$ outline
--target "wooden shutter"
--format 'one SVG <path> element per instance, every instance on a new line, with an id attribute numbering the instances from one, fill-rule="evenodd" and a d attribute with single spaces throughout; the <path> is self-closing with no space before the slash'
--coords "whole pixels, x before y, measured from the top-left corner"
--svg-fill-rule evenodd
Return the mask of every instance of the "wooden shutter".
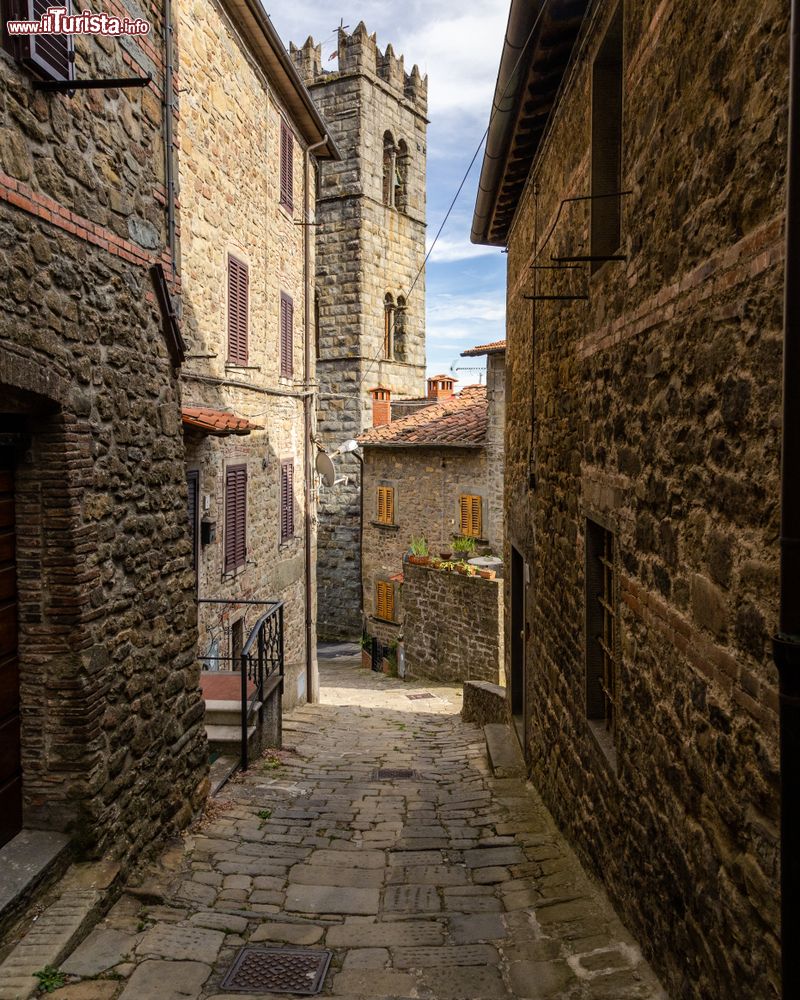
<path id="1" fill-rule="evenodd" d="M 460 531 L 462 535 L 470 537 L 481 537 L 482 531 L 481 504 L 481 497 L 476 495 L 461 495 L 459 503 L 460 505 Z"/>
<path id="2" fill-rule="evenodd" d="M 247 264 L 232 256 L 228 256 L 228 361 L 234 364 L 246 365 L 248 360 L 248 316 L 249 274 Z"/>
<path id="3" fill-rule="evenodd" d="M 385 524 L 394 524 L 394 489 L 390 487 L 378 487 L 378 522 Z"/>
<path id="4" fill-rule="evenodd" d="M 247 489 L 247 465 L 229 466 L 226 470 L 224 563 L 225 572 L 232 571 L 246 564 L 246 511 Z"/>
<path id="5" fill-rule="evenodd" d="M 286 123 L 282 121 L 281 126 L 280 159 L 280 203 L 291 211 L 293 207 L 293 135 Z"/>
<path id="6" fill-rule="evenodd" d="M 281 463 L 280 512 L 281 542 L 287 541 L 294 536 L 294 508 L 293 477 L 294 467 L 292 459 Z"/>
<path id="7" fill-rule="evenodd" d="M 377 581 L 375 589 L 375 617 L 389 621 L 394 621 L 394 587 L 392 583 L 385 581 Z"/>
<path id="8" fill-rule="evenodd" d="M 53 80 L 74 80 L 74 45 L 72 36 L 46 34 L 7 37 L 14 55 L 34 70 L 41 77 Z M 71 0 L 19 0 L 14 4 L 4 4 L 4 18 L 37 21 L 52 7 L 65 7 L 68 15 L 72 13 Z"/>
<path id="9" fill-rule="evenodd" d="M 293 377 L 293 301 L 290 296 L 281 292 L 280 309 L 280 373 L 282 377 Z"/>

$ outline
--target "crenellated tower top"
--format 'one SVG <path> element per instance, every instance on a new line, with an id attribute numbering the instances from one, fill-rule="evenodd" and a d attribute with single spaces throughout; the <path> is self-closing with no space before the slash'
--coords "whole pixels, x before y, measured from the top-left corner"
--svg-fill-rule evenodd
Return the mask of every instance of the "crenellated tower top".
<path id="1" fill-rule="evenodd" d="M 420 73 L 418 66 L 414 65 L 410 73 L 405 72 L 403 55 L 396 56 L 390 42 L 383 53 L 378 47 L 375 34 L 369 34 L 362 20 L 350 35 L 343 29 L 338 29 L 338 70 L 328 71 L 322 67 L 322 44 L 316 44 L 310 35 L 301 48 L 290 43 L 290 54 L 306 86 L 340 77 L 361 73 L 379 78 L 399 96 L 407 100 L 424 116 L 427 112 L 427 94 L 428 78 Z"/>

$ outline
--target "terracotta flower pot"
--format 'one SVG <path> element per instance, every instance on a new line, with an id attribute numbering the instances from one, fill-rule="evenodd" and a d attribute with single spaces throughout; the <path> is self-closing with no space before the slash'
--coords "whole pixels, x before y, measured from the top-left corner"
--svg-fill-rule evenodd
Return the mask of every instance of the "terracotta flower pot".
<path id="1" fill-rule="evenodd" d="M 483 570 L 482 568 L 479 572 L 480 577 L 484 579 L 491 580 L 495 579 L 497 573 L 493 570 Z"/>
<path id="2" fill-rule="evenodd" d="M 440 558 L 445 561 L 449 561 L 452 556 L 452 552 L 448 550 L 441 550 L 439 554 Z"/>

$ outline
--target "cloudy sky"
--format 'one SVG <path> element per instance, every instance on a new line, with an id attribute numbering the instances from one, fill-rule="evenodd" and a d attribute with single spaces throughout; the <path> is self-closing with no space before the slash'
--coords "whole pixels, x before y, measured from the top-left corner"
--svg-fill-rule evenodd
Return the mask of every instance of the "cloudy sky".
<path id="1" fill-rule="evenodd" d="M 336 48 L 335 27 L 342 17 L 351 32 L 361 19 L 371 33 L 376 31 L 379 48 L 391 42 L 396 53 L 404 55 L 407 72 L 416 62 L 429 79 L 429 119 L 427 162 L 427 218 L 429 239 L 433 239 L 487 125 L 510 0 L 473 0 L 469 5 L 452 0 L 406 0 L 402 3 L 370 0 L 330 7 L 322 0 L 284 0 L 279 4 L 261 0 L 285 43 L 302 44 L 309 35 L 323 44 L 323 63 L 334 70 L 337 61 L 326 61 Z M 444 230 L 427 264 L 427 346 L 428 374 L 449 372 L 454 362 L 461 367 L 474 367 L 481 360 L 459 358 L 461 350 L 504 337 L 505 257 L 498 249 L 472 246 L 468 240 L 482 155 L 481 151 Z M 462 384 L 478 380 L 477 371 L 455 372 Z"/>

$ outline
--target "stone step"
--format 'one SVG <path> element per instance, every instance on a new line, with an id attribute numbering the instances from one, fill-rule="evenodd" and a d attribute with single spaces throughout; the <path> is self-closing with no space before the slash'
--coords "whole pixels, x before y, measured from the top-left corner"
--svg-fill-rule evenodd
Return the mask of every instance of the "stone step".
<path id="1" fill-rule="evenodd" d="M 103 907 L 104 900 L 119 876 L 120 866 L 115 862 L 103 861 L 98 863 L 73 865 L 63 878 L 58 899 L 43 912 L 0 966 L 0 1000 L 25 1000 L 32 995 L 40 984 L 34 973 L 47 967 L 57 967 L 93 927 Z"/>
<path id="2" fill-rule="evenodd" d="M 4 938 L 4 933 L 30 903 L 35 895 L 64 873 L 69 864 L 69 849 L 70 839 L 67 835 L 51 831 L 23 830 L 0 849 L 0 935 L 0 940 Z"/>
<path id="3" fill-rule="evenodd" d="M 483 726 L 489 760 L 495 777 L 501 778 L 526 777 L 526 769 L 519 742 L 516 736 L 508 725 L 494 723 Z"/>
<path id="4" fill-rule="evenodd" d="M 210 700 L 205 702 L 205 721 L 207 726 L 239 726 L 241 717 L 241 702 L 237 700 Z M 252 720 L 253 716 L 261 707 L 261 703 L 257 701 L 250 701 L 248 709 L 248 719 Z"/>
<path id="5" fill-rule="evenodd" d="M 210 725 L 206 724 L 205 729 L 210 749 L 225 753 L 234 752 L 238 756 L 241 743 L 241 730 L 240 725 Z M 248 738 L 248 745 L 252 742 L 256 734 L 256 725 L 250 725 L 247 730 Z"/>

